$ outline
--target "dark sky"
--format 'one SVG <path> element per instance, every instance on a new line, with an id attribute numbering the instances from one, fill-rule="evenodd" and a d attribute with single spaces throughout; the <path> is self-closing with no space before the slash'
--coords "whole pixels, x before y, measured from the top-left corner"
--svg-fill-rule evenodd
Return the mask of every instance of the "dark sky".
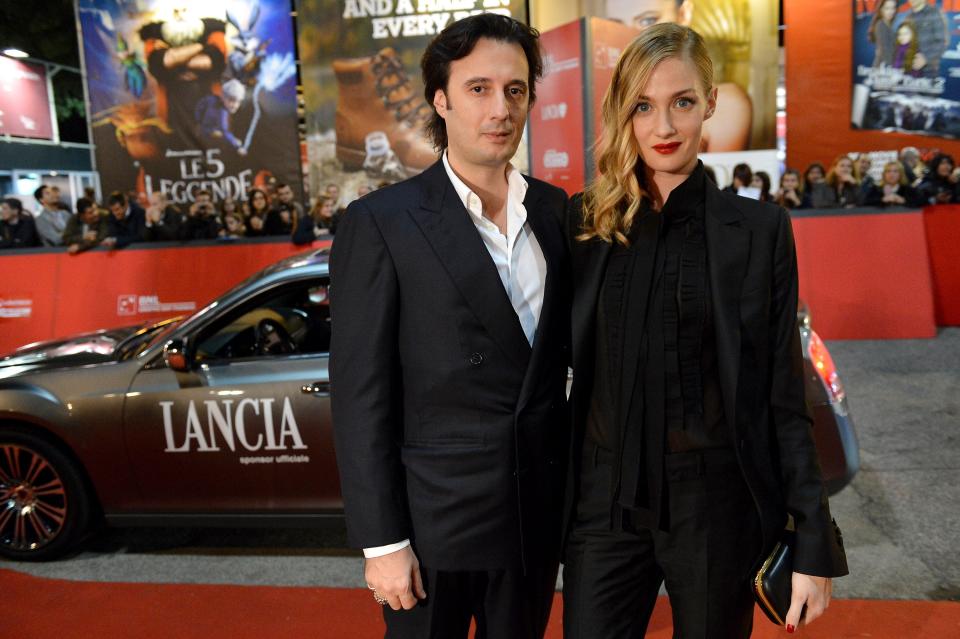
<path id="1" fill-rule="evenodd" d="M 78 45 L 73 0 L 0 0 L 0 48 L 14 47 L 26 51 L 31 57 L 72 67 L 79 67 Z"/>

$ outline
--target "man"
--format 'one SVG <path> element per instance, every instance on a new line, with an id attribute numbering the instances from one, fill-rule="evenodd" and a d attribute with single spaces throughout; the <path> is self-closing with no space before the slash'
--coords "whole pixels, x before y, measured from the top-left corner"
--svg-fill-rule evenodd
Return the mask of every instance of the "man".
<path id="1" fill-rule="evenodd" d="M 293 222 L 303 216 L 303 210 L 301 204 L 295 201 L 292 188 L 286 184 L 280 184 L 277 188 L 277 205 L 268 213 L 264 227 L 266 235 L 291 235 L 293 231 Z"/>
<path id="2" fill-rule="evenodd" d="M 916 34 L 918 52 L 913 59 L 913 71 L 919 71 L 923 77 L 934 78 L 940 76 L 940 63 L 943 55 L 950 44 L 950 37 L 947 19 L 941 10 L 935 6 L 930 4 L 928 0 L 909 0 L 909 9 L 906 13 L 904 21 L 912 21 Z"/>
<path id="3" fill-rule="evenodd" d="M 102 243 L 109 235 L 109 225 L 107 219 L 101 215 L 96 203 L 86 198 L 79 198 L 76 204 L 77 213 L 68 222 L 63 235 L 63 242 L 68 248 L 69 254 L 74 254 L 94 248 Z"/>
<path id="4" fill-rule="evenodd" d="M 21 248 L 29 248 L 41 246 L 41 240 L 37 232 L 36 225 L 33 217 L 24 213 L 22 203 L 18 198 L 5 198 L 0 203 L 0 249 Z"/>
<path id="5" fill-rule="evenodd" d="M 180 239 L 180 230 L 185 218 L 177 207 L 169 203 L 164 192 L 154 191 L 148 198 L 148 207 L 145 214 L 145 223 L 144 240 L 150 242 L 173 241 Z"/>
<path id="6" fill-rule="evenodd" d="M 37 232 L 45 246 L 62 246 L 62 236 L 70 217 L 70 213 L 61 209 L 59 205 L 59 193 L 48 185 L 42 185 L 34 191 L 34 196 L 41 208 L 35 219 Z"/>
<path id="7" fill-rule="evenodd" d="M 109 195 L 107 203 L 110 214 L 108 218 L 108 236 L 100 244 L 110 248 L 123 248 L 132 243 L 143 241 L 145 233 L 145 211 L 135 204 L 128 201 L 128 197 L 121 191 L 114 191 Z"/>
<path id="8" fill-rule="evenodd" d="M 220 227 L 217 217 L 217 212 L 212 200 L 212 193 L 206 190 L 199 190 L 194 195 L 195 200 L 188 210 L 186 218 L 180 226 L 179 236 L 183 240 L 208 240 L 215 239 L 219 236 Z"/>
<path id="9" fill-rule="evenodd" d="M 451 24 L 430 43 L 421 61 L 426 97 L 436 110 L 426 128 L 443 157 L 420 175 L 352 202 L 339 226 L 331 259 L 333 337 L 331 348 L 332 413 L 350 543 L 365 549 L 365 580 L 384 609 L 388 638 L 466 637 L 473 617 L 480 637 L 522 639 L 543 637 L 558 566 L 564 466 L 568 436 L 565 391 L 569 330 L 566 251 L 559 219 L 567 200 L 561 190 L 520 174 L 508 162 L 516 151 L 542 69 L 536 32 L 514 19 L 482 13 Z"/>

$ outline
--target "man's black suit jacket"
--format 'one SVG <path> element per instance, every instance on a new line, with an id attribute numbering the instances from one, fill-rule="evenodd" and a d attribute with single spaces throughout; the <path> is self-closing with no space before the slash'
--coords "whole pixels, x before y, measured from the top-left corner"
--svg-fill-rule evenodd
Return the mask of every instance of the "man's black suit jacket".
<path id="1" fill-rule="evenodd" d="M 375 547 L 410 538 L 422 564 L 436 570 L 487 570 L 518 567 L 538 557 L 558 556 L 569 424 L 565 394 L 569 333 L 568 257 L 561 224 L 567 198 L 561 190 L 531 178 L 524 202 L 527 218 L 546 259 L 547 269 L 543 305 L 532 349 L 529 344 L 486 247 L 448 177 L 441 161 L 418 176 L 372 193 L 351 204 L 340 223 L 331 255 L 331 303 L 332 333 L 330 375 L 335 442 L 350 541 L 356 547 Z"/>
<path id="2" fill-rule="evenodd" d="M 723 192 L 707 180 L 705 224 L 709 283 L 714 319 L 723 405 L 733 447 L 760 514 L 764 544 L 757 557 L 765 557 L 779 538 L 791 513 L 798 530 L 794 571 L 812 575 L 837 577 L 848 572 L 843 550 L 834 530 L 812 437 L 812 422 L 805 402 L 802 355 L 797 319 L 798 279 L 794 241 L 789 216 L 783 208 Z M 592 392 L 595 345 L 596 303 L 612 245 L 596 238 L 583 242 L 576 240 L 582 224 L 582 199 L 575 195 L 568 210 L 567 229 L 573 275 L 573 381 L 570 400 L 574 423 L 573 440 L 566 520 L 570 517 L 576 498 L 576 469 Z M 626 336 L 623 361 L 637 361 L 642 336 L 636 330 Z M 625 366 L 619 396 L 628 398 L 633 388 L 637 366 Z M 626 407 L 618 406 L 615 433 L 625 428 Z"/>

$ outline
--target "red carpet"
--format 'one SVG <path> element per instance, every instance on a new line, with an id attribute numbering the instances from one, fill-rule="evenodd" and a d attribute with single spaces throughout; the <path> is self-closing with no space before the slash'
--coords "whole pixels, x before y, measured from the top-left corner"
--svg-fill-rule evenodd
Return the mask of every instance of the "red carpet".
<path id="1" fill-rule="evenodd" d="M 285 639 L 366 638 L 382 637 L 382 621 L 368 591 L 351 589 L 194 585 L 168 585 L 78 582 L 37 578 L 8 570 L 0 570 L 0 639 L 106 639 L 134 637 L 138 639 L 262 639 L 281 636 Z M 889 639 L 960 638 L 960 602 L 835 600 L 826 616 L 796 636 L 825 639 L 854 638 Z M 670 611 L 665 598 L 658 603 L 647 637 L 667 639 L 671 636 Z M 754 637 L 760 639 L 790 636 L 757 615 Z M 559 595 L 548 634 L 549 639 L 561 639 Z"/>

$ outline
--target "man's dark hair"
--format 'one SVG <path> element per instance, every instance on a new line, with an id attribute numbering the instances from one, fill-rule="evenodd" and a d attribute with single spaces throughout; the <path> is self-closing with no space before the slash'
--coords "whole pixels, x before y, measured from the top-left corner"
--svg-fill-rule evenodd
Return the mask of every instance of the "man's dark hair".
<path id="1" fill-rule="evenodd" d="M 78 215 L 82 215 L 88 208 L 95 205 L 94 201 L 85 197 L 78 199 L 76 203 L 76 211 Z"/>
<path id="2" fill-rule="evenodd" d="M 211 191 L 205 189 L 201 189 L 197 191 L 196 191 L 194 195 L 195 199 L 199 196 L 204 195 L 211 198 L 213 197 Z"/>
<path id="3" fill-rule="evenodd" d="M 426 103 L 432 106 L 436 90 L 446 91 L 449 79 L 451 62 L 469 56 L 480 38 L 487 38 L 499 42 L 518 44 L 523 50 L 529 66 L 528 86 L 530 106 L 535 102 L 535 83 L 543 75 L 543 64 L 539 44 L 539 31 L 511 18 L 497 14 L 484 13 L 471 16 L 452 23 L 433 39 L 427 47 L 421 59 L 421 67 Z M 424 128 L 437 151 L 446 148 L 448 144 L 445 122 L 435 109 Z"/>
<path id="4" fill-rule="evenodd" d="M 735 166 L 733 170 L 733 175 L 734 179 L 738 180 L 745 186 L 749 186 L 753 176 L 753 173 L 749 165 L 744 163 L 740 163 Z"/>
<path id="5" fill-rule="evenodd" d="M 49 185 L 42 184 L 42 185 L 36 188 L 33 194 L 35 199 L 38 203 L 42 203 L 43 193 L 45 189 L 50 188 Z"/>
<path id="6" fill-rule="evenodd" d="M 107 203 L 108 207 L 112 207 L 115 204 L 119 204 L 125 207 L 128 201 L 127 196 L 121 191 L 113 191 L 108 195 Z"/>
<path id="7" fill-rule="evenodd" d="M 20 215 L 23 211 L 23 206 L 21 200 L 17 198 L 9 197 L 2 200 L 3 203 L 7 204 L 10 208 L 15 210 Z"/>

